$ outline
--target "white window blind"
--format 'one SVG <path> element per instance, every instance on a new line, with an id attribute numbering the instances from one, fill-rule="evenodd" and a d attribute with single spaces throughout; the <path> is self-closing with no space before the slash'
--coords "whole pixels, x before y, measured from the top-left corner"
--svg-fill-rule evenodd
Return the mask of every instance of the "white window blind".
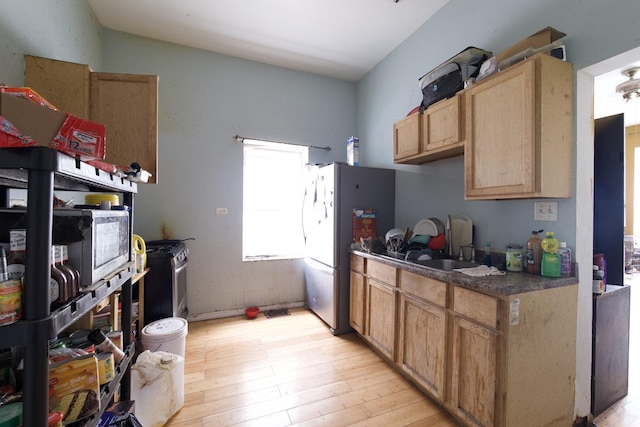
<path id="1" fill-rule="evenodd" d="M 243 260 L 295 258 L 303 256 L 304 244 L 302 225 L 302 207 L 304 190 L 303 179 L 304 166 L 308 161 L 308 147 L 254 140 L 250 142 L 245 139 L 243 149 L 244 156 L 243 175 Z"/>

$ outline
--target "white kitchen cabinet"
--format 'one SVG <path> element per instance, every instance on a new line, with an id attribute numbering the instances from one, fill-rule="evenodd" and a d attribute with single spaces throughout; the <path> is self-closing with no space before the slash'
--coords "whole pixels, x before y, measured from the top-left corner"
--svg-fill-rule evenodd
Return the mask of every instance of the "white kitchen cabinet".
<path id="1" fill-rule="evenodd" d="M 465 199 L 560 198 L 571 197 L 573 173 L 573 73 L 571 64 L 544 54 L 537 54 L 470 87 L 466 92 L 466 143 L 464 160 L 465 178 Z"/>

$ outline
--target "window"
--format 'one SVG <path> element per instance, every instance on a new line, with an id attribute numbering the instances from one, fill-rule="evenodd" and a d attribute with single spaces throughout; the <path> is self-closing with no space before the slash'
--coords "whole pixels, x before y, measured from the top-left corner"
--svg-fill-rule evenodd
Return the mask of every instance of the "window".
<path id="1" fill-rule="evenodd" d="M 243 176 L 243 260 L 295 258 L 303 257 L 304 243 L 302 225 L 302 209 L 304 190 L 303 175 L 305 165 L 308 161 L 308 147 L 287 144 L 245 139 L 243 150 L 244 155 Z"/>

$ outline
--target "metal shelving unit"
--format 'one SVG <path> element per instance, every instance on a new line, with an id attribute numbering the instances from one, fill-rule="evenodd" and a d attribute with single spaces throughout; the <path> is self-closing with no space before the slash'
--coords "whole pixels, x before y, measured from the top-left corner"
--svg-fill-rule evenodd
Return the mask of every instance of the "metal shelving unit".
<path id="1" fill-rule="evenodd" d="M 50 312 L 48 298 L 42 298 L 48 293 L 51 232 L 53 217 L 53 190 L 97 192 L 110 191 L 123 193 L 123 203 L 131 207 L 130 234 L 133 230 L 134 195 L 137 191 L 137 184 L 105 172 L 58 151 L 45 147 L 0 149 L 0 206 L 8 206 L 9 188 L 28 189 L 26 217 L 27 237 L 26 265 L 23 294 L 23 316 L 21 321 L 0 327 L 0 342 L 4 346 L 23 347 L 23 424 L 27 426 L 47 425 L 48 413 L 48 347 L 49 341 L 90 310 L 101 300 L 117 290 L 121 290 L 123 343 L 126 350 L 124 360 L 118 365 L 115 380 L 101 388 L 101 409 L 105 408 L 120 383 L 122 399 L 127 400 L 130 395 L 130 367 L 136 347 L 131 342 L 131 306 L 132 302 L 131 281 L 134 270 L 133 263 L 127 264 L 108 279 L 99 281 L 92 286 L 90 291 L 79 296 L 54 312 Z M 85 423 L 90 426 L 95 426 L 101 417 L 98 413 Z"/>

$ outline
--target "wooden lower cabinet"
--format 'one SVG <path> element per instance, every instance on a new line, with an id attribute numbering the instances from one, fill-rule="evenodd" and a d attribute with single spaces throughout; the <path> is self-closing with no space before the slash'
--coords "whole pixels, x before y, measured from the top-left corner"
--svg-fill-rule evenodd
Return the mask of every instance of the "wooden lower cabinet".
<path id="1" fill-rule="evenodd" d="M 443 401 L 445 396 L 446 343 L 447 313 L 445 309 L 426 302 L 408 295 L 401 294 L 400 299 L 400 316 L 398 356 L 398 365 L 402 370 L 437 399 Z"/>
<path id="2" fill-rule="evenodd" d="M 365 322 L 366 292 L 366 281 L 364 275 L 354 271 L 350 271 L 350 326 L 357 332 L 363 335 L 365 334 Z"/>
<path id="3" fill-rule="evenodd" d="M 576 370 L 577 284 L 509 295 L 493 295 L 420 275 L 367 259 L 363 274 L 351 271 L 352 325 L 364 322 L 365 328 L 362 338 L 387 358 L 389 362 L 465 426 L 532 427 L 542 426 L 561 427 L 572 425 L 574 416 Z M 354 299 L 365 301 L 364 305 L 354 306 Z"/>
<path id="4" fill-rule="evenodd" d="M 451 385 L 451 407 L 457 416 L 467 421 L 470 425 L 491 426 L 495 425 L 496 381 L 496 368 L 498 349 L 498 336 L 496 332 L 458 316 L 454 316 L 453 325 L 453 349 L 451 359 L 452 380 Z"/>
<path id="5" fill-rule="evenodd" d="M 395 355 L 396 335 L 395 331 L 397 307 L 396 301 L 397 289 L 369 278 L 367 281 L 367 321 L 366 334 L 367 340 L 392 361 L 396 360 Z"/>

